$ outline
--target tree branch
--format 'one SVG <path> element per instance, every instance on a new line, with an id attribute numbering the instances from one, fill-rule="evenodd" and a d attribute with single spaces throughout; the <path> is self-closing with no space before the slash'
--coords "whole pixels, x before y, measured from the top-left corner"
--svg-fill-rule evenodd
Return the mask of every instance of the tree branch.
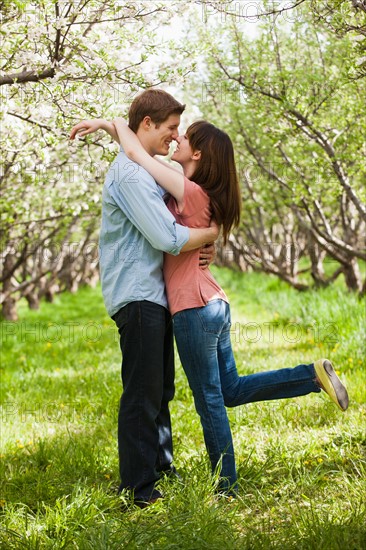
<path id="1" fill-rule="evenodd" d="M 56 73 L 55 67 L 51 67 L 40 72 L 36 72 L 35 70 L 23 71 L 18 73 L 14 73 L 2 76 L 0 76 L 0 86 L 12 84 L 16 83 L 37 82 L 41 80 L 54 77 Z"/>

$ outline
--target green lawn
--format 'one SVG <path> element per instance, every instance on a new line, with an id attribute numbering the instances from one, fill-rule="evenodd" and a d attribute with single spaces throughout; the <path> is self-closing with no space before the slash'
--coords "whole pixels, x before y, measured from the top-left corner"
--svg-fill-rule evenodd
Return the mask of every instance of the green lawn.
<path id="1" fill-rule="evenodd" d="M 118 469 L 116 440 L 117 410 L 120 391 L 120 355 L 116 330 L 105 312 L 100 289 L 84 288 L 75 295 L 65 294 L 35 312 L 21 306 L 19 323 L 2 322 L 1 405 L 1 447 L 0 544 L 3 549 L 121 549 L 289 549 L 360 550 L 366 547 L 366 384 L 364 351 L 365 303 L 343 289 L 341 283 L 325 290 L 299 293 L 273 278 L 257 274 L 241 274 L 215 268 L 214 273 L 229 295 L 232 309 L 232 340 L 240 374 L 311 362 L 320 357 L 330 357 L 348 387 L 351 403 L 344 414 L 321 393 L 296 399 L 252 404 L 229 410 L 236 451 L 241 496 L 230 502 L 214 496 L 215 479 L 211 478 L 199 422 L 182 368 L 177 359 L 176 396 L 171 408 L 175 443 L 175 463 L 183 478 L 182 482 L 161 482 L 165 499 L 144 510 L 132 506 L 126 496 L 117 497 Z"/>

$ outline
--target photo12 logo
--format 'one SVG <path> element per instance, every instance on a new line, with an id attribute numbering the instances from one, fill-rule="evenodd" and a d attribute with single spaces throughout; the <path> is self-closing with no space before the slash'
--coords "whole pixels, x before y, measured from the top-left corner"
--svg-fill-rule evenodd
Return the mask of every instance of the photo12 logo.
<path id="1" fill-rule="evenodd" d="M 236 104 L 245 102 L 247 96 L 244 87 L 238 83 L 231 80 L 227 80 L 220 80 L 204 82 L 202 84 L 201 103 L 210 103 L 214 98 L 217 103 L 222 104 L 236 103 Z"/>
<path id="2" fill-rule="evenodd" d="M 230 21 L 251 23 L 255 24 L 263 17 L 271 15 L 276 20 L 279 18 L 289 23 L 294 22 L 301 17 L 301 2 L 291 1 L 284 1 L 278 0 L 266 5 L 262 1 L 242 0 L 237 1 L 229 0 L 218 0 L 214 1 L 206 0 L 201 0 L 201 18 L 204 23 L 209 23 L 209 19 L 216 18 L 216 22 L 224 23 Z"/>
<path id="3" fill-rule="evenodd" d="M 76 340 L 76 333 L 81 334 L 81 339 L 85 342 L 93 344 L 98 342 L 105 337 L 106 331 L 109 338 L 112 337 L 114 342 L 119 342 L 118 333 L 113 325 L 110 326 L 102 325 L 93 321 L 82 323 L 75 321 L 67 321 L 61 324 L 52 322 L 36 322 L 32 323 L 28 322 L 3 322 L 1 325 L 1 343 L 7 343 L 15 338 L 22 343 L 28 342 L 36 344 L 45 344 L 51 348 L 53 344 L 60 343 L 68 345 L 74 344 Z"/>
<path id="4" fill-rule="evenodd" d="M 279 340 L 291 344 L 295 344 L 302 341 L 307 342 L 311 341 L 314 344 L 335 344 L 339 342 L 340 338 L 338 328 L 336 324 L 330 322 L 323 325 L 312 324 L 306 325 L 296 322 L 289 322 L 285 324 L 281 324 L 276 322 L 269 322 L 259 323 L 253 322 L 243 323 L 237 322 L 232 325 L 230 333 L 233 344 L 238 344 L 244 342 L 255 344 L 264 339 L 266 343 L 272 344 Z"/>

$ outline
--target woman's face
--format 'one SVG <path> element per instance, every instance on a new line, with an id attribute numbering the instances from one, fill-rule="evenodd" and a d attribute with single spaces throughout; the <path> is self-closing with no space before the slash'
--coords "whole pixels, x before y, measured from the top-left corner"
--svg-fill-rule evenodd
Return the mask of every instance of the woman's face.
<path id="1" fill-rule="evenodd" d="M 192 160 L 193 151 L 192 150 L 188 138 L 186 134 L 176 137 L 177 146 L 171 158 L 173 160 L 181 164 L 184 164 Z"/>

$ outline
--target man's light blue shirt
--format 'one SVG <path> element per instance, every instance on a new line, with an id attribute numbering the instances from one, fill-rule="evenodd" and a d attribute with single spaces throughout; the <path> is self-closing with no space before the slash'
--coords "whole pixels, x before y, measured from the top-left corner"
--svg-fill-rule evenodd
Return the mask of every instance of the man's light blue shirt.
<path id="1" fill-rule="evenodd" d="M 102 220 L 99 244 L 100 252 L 100 272 L 103 296 L 108 314 L 112 316 L 129 303 L 134 301 L 147 300 L 167 307 L 167 302 L 163 277 L 163 251 L 177 256 L 189 237 L 189 229 L 176 223 L 174 217 L 168 210 L 162 198 L 163 191 L 148 172 L 127 157 L 122 148 L 107 173 L 102 196 Z"/>

